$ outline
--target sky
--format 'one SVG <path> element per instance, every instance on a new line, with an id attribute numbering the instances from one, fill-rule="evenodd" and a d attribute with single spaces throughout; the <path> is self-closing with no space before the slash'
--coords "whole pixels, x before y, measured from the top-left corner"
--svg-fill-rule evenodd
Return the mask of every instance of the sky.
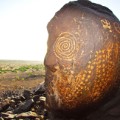
<path id="1" fill-rule="evenodd" d="M 3 60 L 26 60 L 43 61 L 47 50 L 47 46 L 48 34 L 46 26 L 50 20 L 54 15 L 62 6 L 70 1 L 70 0 L 21 0 L 0 0 L 0 59 Z M 116 16 L 120 19 L 120 9 L 119 4 L 120 6 L 120 0 L 90 0 L 93 2 L 101 4 L 110 8 Z"/>

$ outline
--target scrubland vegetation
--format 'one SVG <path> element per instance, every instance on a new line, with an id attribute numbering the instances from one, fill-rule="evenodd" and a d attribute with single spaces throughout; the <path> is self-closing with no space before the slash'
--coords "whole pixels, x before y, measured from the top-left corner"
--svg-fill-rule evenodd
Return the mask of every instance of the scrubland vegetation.
<path id="1" fill-rule="evenodd" d="M 38 61 L 8 61 L 10 60 L 6 61 L 1 60 L 0 63 L 0 90 L 4 91 L 10 89 L 24 88 L 24 89 L 31 88 L 37 86 L 40 82 L 44 81 L 45 73 L 45 69 L 43 63 Z"/>

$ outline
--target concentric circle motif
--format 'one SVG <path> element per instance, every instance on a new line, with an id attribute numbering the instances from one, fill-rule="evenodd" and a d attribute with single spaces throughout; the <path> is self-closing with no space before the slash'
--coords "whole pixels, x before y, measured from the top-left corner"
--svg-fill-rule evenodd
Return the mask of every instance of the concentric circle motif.
<path id="1" fill-rule="evenodd" d="M 54 52 L 56 56 L 60 59 L 66 60 L 69 61 L 73 60 L 74 56 L 75 58 L 77 45 L 76 41 L 77 43 L 76 37 L 72 34 L 68 32 L 63 32 L 65 33 L 61 33 L 56 40 L 54 44 Z"/>

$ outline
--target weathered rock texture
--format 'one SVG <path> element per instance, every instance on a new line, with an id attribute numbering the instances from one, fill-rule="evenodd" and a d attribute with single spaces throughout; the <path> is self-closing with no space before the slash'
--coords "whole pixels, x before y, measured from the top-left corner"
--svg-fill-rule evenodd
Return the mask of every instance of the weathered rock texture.
<path id="1" fill-rule="evenodd" d="M 46 99 L 45 94 L 45 92 L 44 83 L 42 83 L 34 89 L 32 90 L 24 90 L 22 94 L 21 92 L 21 95 L 17 94 L 13 94 L 13 91 L 11 91 L 11 94 L 7 93 L 6 94 L 6 95 L 10 96 L 6 98 L 5 96 L 0 96 L 1 100 L 0 98 L 0 120 L 5 120 L 3 119 L 8 120 L 48 120 L 48 117 L 47 112 L 45 106 Z"/>
<path id="2" fill-rule="evenodd" d="M 120 67 L 119 61 L 120 55 L 120 23 L 116 16 L 112 12 L 112 11 L 107 8 L 97 4 L 95 4 L 89 1 L 80 0 L 78 1 L 71 2 L 62 7 L 55 15 L 49 23 L 48 26 L 49 39 L 48 40 L 48 50 L 45 58 L 46 76 L 45 80 L 46 88 L 46 94 L 47 100 L 48 110 L 51 110 L 52 116 L 56 116 L 77 117 L 83 116 L 88 113 L 89 113 L 112 98 L 116 91 L 119 85 L 120 79 L 119 73 Z"/>

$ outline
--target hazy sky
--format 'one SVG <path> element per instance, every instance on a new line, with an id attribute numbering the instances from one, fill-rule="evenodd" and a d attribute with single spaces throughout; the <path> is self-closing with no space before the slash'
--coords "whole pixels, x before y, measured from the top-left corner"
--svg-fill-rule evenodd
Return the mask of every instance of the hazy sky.
<path id="1" fill-rule="evenodd" d="M 68 0 L 0 0 L 0 59 L 7 59 L 26 60 L 36 60 L 43 61 L 46 52 L 47 46 L 48 33 L 46 28 L 47 24 L 54 15 L 56 11 L 57 11 L 66 3 L 70 1 Z M 120 0 L 90 0 L 94 2 L 99 3 L 110 8 L 119 19 L 120 19 Z"/>

